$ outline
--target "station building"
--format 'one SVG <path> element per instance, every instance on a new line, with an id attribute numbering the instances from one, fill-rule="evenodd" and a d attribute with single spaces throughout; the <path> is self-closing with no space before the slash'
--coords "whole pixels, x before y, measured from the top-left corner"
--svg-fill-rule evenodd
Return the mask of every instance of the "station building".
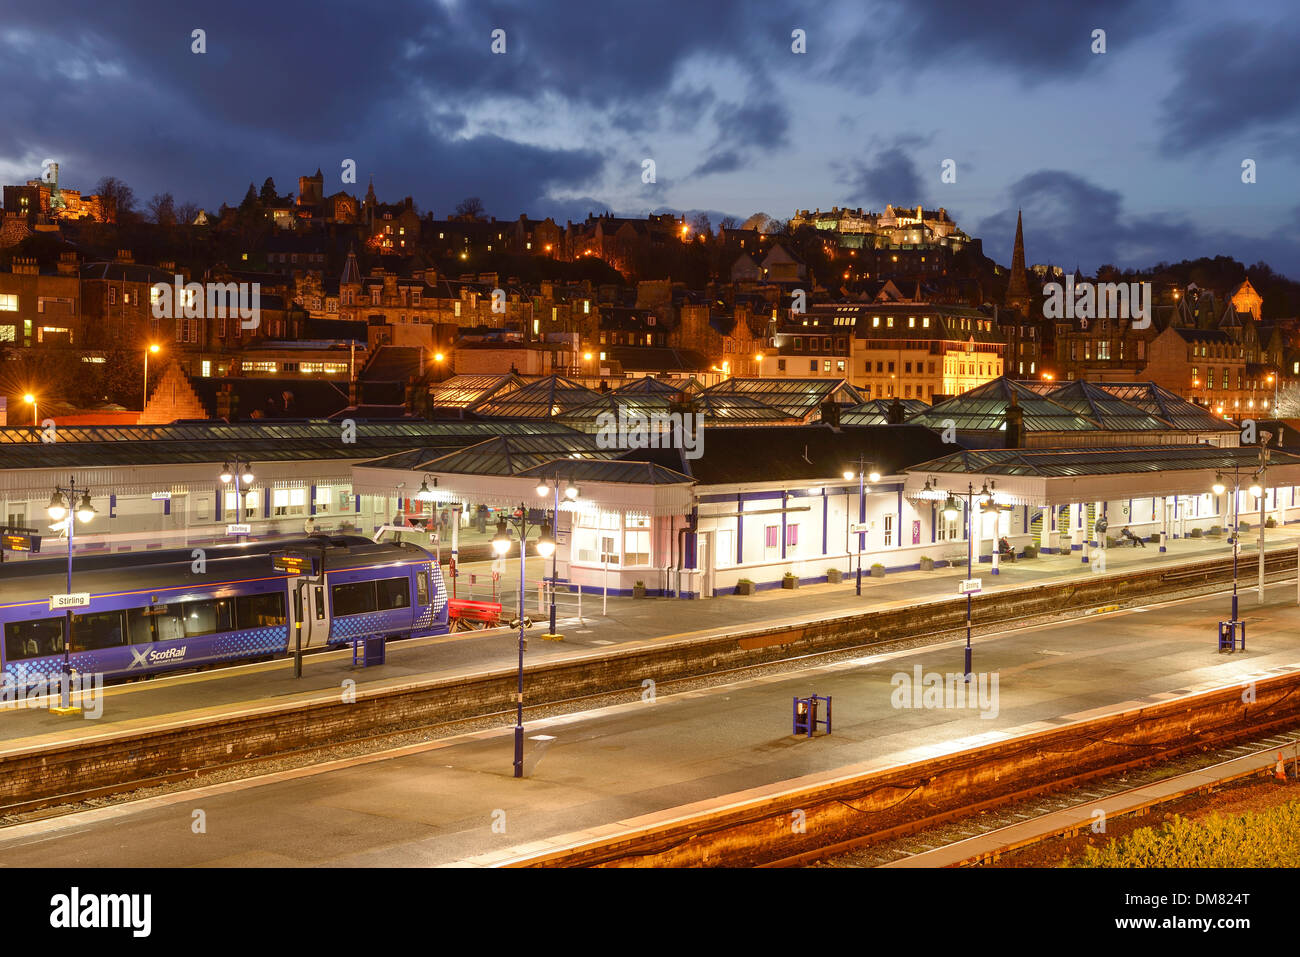
<path id="1" fill-rule="evenodd" d="M 590 432 L 541 436 L 502 436 L 448 455 L 429 448 L 354 465 L 354 488 L 377 493 L 396 484 L 436 489 L 438 508 L 462 509 L 482 505 L 527 511 L 537 525 L 555 509 L 556 488 L 578 487 L 575 503 L 559 496 L 557 568 L 559 578 L 626 594 L 641 583 L 650 594 L 692 597 L 729 593 L 744 579 L 760 587 L 780 587 L 788 575 L 807 583 L 876 564 L 886 571 L 965 562 L 970 550 L 977 561 L 996 564 L 996 541 L 1005 536 L 1017 551 L 1078 552 L 1083 561 L 1106 542 L 1095 531 L 1098 518 L 1106 518 L 1113 538 L 1125 526 L 1161 550 L 1180 538 L 1226 527 L 1232 522 L 1231 491 L 1212 492 L 1217 480 L 1237 490 L 1241 521 L 1258 522 L 1259 501 L 1248 492 L 1260 463 L 1259 447 L 1241 447 L 1238 428 L 1151 384 L 1063 385 L 1050 396 L 1000 378 L 947 402 L 919 410 L 872 401 L 828 415 L 826 421 L 804 424 L 719 422 L 706 427 L 693 456 L 678 447 L 611 449 Z M 1271 447 L 1264 477 L 1264 519 L 1282 523 L 1300 519 L 1300 456 Z M 650 445 L 672 444 L 663 434 Z"/>
<path id="2" fill-rule="evenodd" d="M 446 389 L 456 417 L 443 420 L 266 420 L 120 427 L 61 427 L 49 442 L 37 428 L 1 428 L 0 511 L 9 526 L 35 528 L 45 536 L 42 555 L 63 547 L 44 513 L 55 486 L 88 487 L 98 515 L 77 531 L 77 549 L 125 550 L 230 541 L 229 525 L 248 524 L 250 537 L 300 536 L 308 526 L 368 534 L 396 519 L 454 516 L 449 531 L 496 521 L 496 510 L 526 509 L 538 524 L 555 507 L 556 488 L 577 487 L 578 499 L 559 498 L 557 565 L 560 578 L 627 594 L 640 582 L 650 594 L 692 597 L 729 593 L 744 579 L 760 587 L 780 587 L 788 575 L 807 583 L 862 567 L 894 571 L 932 563 L 994 562 L 998 538 L 1051 555 L 1067 550 L 1087 561 L 1103 516 L 1113 537 L 1125 525 L 1157 548 L 1231 524 L 1233 486 L 1242 521 L 1259 522 L 1259 500 L 1246 490 L 1257 481 L 1263 486 L 1263 518 L 1279 524 L 1300 519 L 1300 457 L 1272 440 L 1262 478 L 1260 446 L 1242 446 L 1239 428 L 1150 383 L 1069 383 L 1050 389 L 998 379 L 935 406 L 903 399 L 850 402 L 861 395 L 843 380 L 733 379 L 708 389 L 646 380 L 604 393 L 564 381 L 529 383 L 515 377 L 487 377 Z M 631 442 L 600 427 L 630 412 L 659 431 Z M 241 496 L 218 476 L 237 456 L 248 463 L 256 478 Z M 692 444 L 672 433 L 672 419 L 699 414 L 704 425 Z"/>
<path id="3" fill-rule="evenodd" d="M 9 527 L 35 528 L 42 537 L 42 556 L 66 550 L 66 542 L 51 526 L 46 510 L 55 486 L 88 488 L 97 516 L 75 530 L 76 551 L 111 551 L 184 546 L 232 540 L 227 525 L 247 524 L 252 538 L 303 535 L 309 517 L 320 530 L 370 532 L 399 514 L 411 513 L 413 492 L 399 483 L 361 495 L 352 486 L 351 465 L 416 445 L 448 453 L 499 435 L 527 435 L 568 430 L 548 422 L 491 422 L 398 420 L 390 422 L 294 420 L 280 419 L 238 423 L 204 422 L 156 426 L 60 427 L 53 434 L 36 428 L 0 428 L 0 513 Z M 250 486 L 239 490 L 221 481 L 222 468 L 238 458 L 247 463 L 255 479 Z"/>

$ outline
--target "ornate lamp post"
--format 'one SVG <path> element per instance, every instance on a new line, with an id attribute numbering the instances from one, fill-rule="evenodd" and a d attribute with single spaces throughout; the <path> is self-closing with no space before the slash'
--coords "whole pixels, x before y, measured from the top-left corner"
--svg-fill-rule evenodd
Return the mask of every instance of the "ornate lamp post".
<path id="1" fill-rule="evenodd" d="M 248 460 L 237 457 L 230 462 L 224 464 L 219 477 L 225 486 L 234 483 L 238 512 L 238 520 L 236 524 L 243 524 L 245 516 L 245 506 L 244 497 L 255 478 Z M 245 537 L 240 532 L 237 536 L 237 542 L 243 543 Z"/>
<path id="2" fill-rule="evenodd" d="M 860 596 L 862 591 L 862 552 L 865 546 L 865 485 L 868 480 L 873 484 L 880 480 L 880 474 L 873 466 L 868 473 L 864 455 L 860 454 L 858 460 L 856 474 L 859 479 L 859 519 L 856 594 Z M 851 481 L 855 474 L 854 469 L 850 468 L 844 471 L 843 476 L 846 481 Z"/>
<path id="3" fill-rule="evenodd" d="M 549 614 L 549 632 L 542 637 L 552 640 L 558 640 L 563 636 L 557 635 L 557 616 L 555 594 L 558 575 L 558 552 L 553 543 L 551 547 L 552 565 Z M 558 533 L 560 502 L 560 478 L 557 470 L 554 481 L 554 502 L 552 516 L 552 526 L 557 537 Z M 576 504 L 580 491 L 571 481 L 566 482 L 564 497 L 568 502 Z M 551 489 L 543 478 L 535 489 L 539 497 L 544 497 Z M 570 539 L 572 543 L 572 529 Z"/>
<path id="4" fill-rule="evenodd" d="M 89 490 L 75 487 L 75 478 L 71 478 L 68 487 L 56 486 L 47 509 L 48 516 L 56 522 L 66 520 L 68 547 L 66 586 L 68 595 L 72 595 L 72 573 L 75 530 L 77 521 L 89 523 L 97 513 L 90 502 Z M 72 640 L 72 605 L 66 607 L 64 633 L 64 660 L 60 694 L 60 712 L 71 713 L 70 696 L 70 685 L 71 675 L 70 652 Z M 79 495 L 81 500 L 74 508 L 72 504 Z"/>
<path id="5" fill-rule="evenodd" d="M 529 529 L 526 507 L 521 503 L 516 514 L 508 519 L 502 518 L 498 523 L 497 532 L 492 541 L 493 551 L 503 559 L 512 545 L 508 523 L 516 529 L 520 543 L 520 577 L 519 610 L 517 624 L 519 630 L 518 647 L 518 678 L 516 698 L 516 723 L 514 735 L 514 777 L 519 778 L 523 776 L 523 751 L 524 731 L 522 719 L 523 695 L 523 672 L 526 629 L 533 623 L 525 616 L 526 558 L 526 546 Z M 543 522 L 537 544 L 537 552 L 543 559 L 554 554 L 555 544 L 549 522 Z"/>
<path id="6" fill-rule="evenodd" d="M 973 579 L 973 535 L 974 529 L 973 500 L 975 495 L 972 483 L 968 483 L 968 490 L 966 494 L 967 506 L 968 571 L 967 580 Z M 967 590 L 965 665 L 965 681 L 969 683 L 972 676 L 972 647 L 971 643 L 972 623 L 972 593 Z M 954 492 L 949 492 L 943 511 L 944 517 L 950 521 L 955 520 L 961 511 L 961 505 Z M 986 481 L 978 495 L 982 505 L 992 500 L 992 495 Z"/>

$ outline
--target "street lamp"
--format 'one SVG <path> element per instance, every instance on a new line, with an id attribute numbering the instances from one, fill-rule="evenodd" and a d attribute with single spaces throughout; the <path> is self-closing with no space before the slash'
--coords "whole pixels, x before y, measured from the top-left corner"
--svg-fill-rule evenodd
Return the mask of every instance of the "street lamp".
<path id="1" fill-rule="evenodd" d="M 244 498 L 248 487 L 253 482 L 255 477 L 247 460 L 237 457 L 230 461 L 225 463 L 219 476 L 223 484 L 228 485 L 234 483 L 238 512 L 236 524 L 243 524 L 245 516 Z M 237 537 L 237 541 L 242 543 L 244 540 L 242 532 Z"/>
<path id="2" fill-rule="evenodd" d="M 860 454 L 856 474 L 859 480 L 859 512 L 858 553 L 856 585 L 856 595 L 860 596 L 862 591 L 862 552 L 865 546 L 865 485 L 869 477 L 870 482 L 875 483 L 880 480 L 880 474 L 873 466 L 868 474 L 864 455 Z M 843 474 L 845 480 L 850 482 L 856 473 L 851 468 L 845 470 Z"/>
<path id="3" fill-rule="evenodd" d="M 157 354 L 160 350 L 160 346 L 156 344 L 150 344 L 144 353 L 144 383 L 143 390 L 142 413 L 147 405 L 148 391 L 148 366 L 150 353 Z"/>
<path id="4" fill-rule="evenodd" d="M 973 500 L 976 494 L 973 488 L 973 483 L 968 482 L 967 499 L 967 513 L 968 517 L 966 533 L 968 544 L 968 564 L 967 581 L 973 579 Z M 965 665 L 965 681 L 969 683 L 972 676 L 972 648 L 971 644 L 972 624 L 972 593 L 967 590 Z M 950 521 L 955 520 L 961 512 L 961 505 L 955 494 L 949 491 L 943 510 L 944 517 Z M 982 506 L 991 502 L 994 498 L 986 480 L 978 494 Z M 997 546 L 995 541 L 994 546 L 995 551 Z"/>
<path id="5" fill-rule="evenodd" d="M 70 477 L 69 485 L 65 487 L 55 487 L 46 513 L 56 522 L 65 521 L 68 541 L 68 553 L 66 579 L 66 593 L 71 597 L 74 538 L 77 521 L 89 523 L 96 514 L 90 499 L 89 490 L 75 487 L 75 477 Z M 60 713 L 72 713 L 70 701 L 70 682 L 72 670 L 70 660 L 73 615 L 72 606 L 68 605 L 65 612 L 64 641 L 64 661 L 60 695 Z M 78 494 L 81 500 L 74 507 Z"/>
<path id="6" fill-rule="evenodd" d="M 28 404 L 32 405 L 33 411 L 33 426 L 35 427 L 39 424 L 37 411 L 37 397 L 30 393 L 24 394 L 24 401 Z"/>
<path id="7" fill-rule="evenodd" d="M 522 718 L 523 698 L 523 676 L 525 641 L 525 631 L 532 623 L 525 615 L 526 564 L 526 546 L 529 529 L 527 507 L 521 503 L 515 515 L 510 517 L 509 522 L 517 530 L 520 543 L 520 579 L 518 625 L 519 630 L 518 649 L 518 672 L 516 702 L 516 723 L 514 735 L 514 777 L 519 778 L 523 776 L 523 749 L 524 731 Z M 510 551 L 512 541 L 506 518 L 502 517 L 498 522 L 497 531 L 492 540 L 493 551 L 502 559 Z M 544 558 L 554 554 L 555 544 L 549 523 L 544 522 L 541 526 L 537 549 L 538 554 Z"/>
<path id="8" fill-rule="evenodd" d="M 550 587 L 549 632 L 542 637 L 551 640 L 558 640 L 563 637 L 557 634 L 556 588 L 558 576 L 558 554 L 551 531 L 552 527 L 558 533 L 560 502 L 560 479 L 557 471 L 554 484 L 553 525 L 543 525 L 542 539 L 538 542 L 538 550 L 542 557 L 552 557 L 552 571 Z M 576 503 L 579 495 L 579 488 L 569 480 L 565 483 L 564 496 L 570 503 Z M 544 497 L 552 490 L 544 478 L 539 481 L 536 490 L 539 497 Z M 547 551 L 542 550 L 545 545 Z"/>

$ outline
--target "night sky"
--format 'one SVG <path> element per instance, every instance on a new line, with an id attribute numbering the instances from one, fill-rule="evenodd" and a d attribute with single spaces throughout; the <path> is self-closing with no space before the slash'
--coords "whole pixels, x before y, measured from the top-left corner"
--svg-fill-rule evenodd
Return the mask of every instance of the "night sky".
<path id="1" fill-rule="evenodd" d="M 141 202 L 163 190 L 213 210 L 273 175 L 280 193 L 297 192 L 297 176 L 323 169 L 326 191 L 364 192 L 370 175 L 385 202 L 412 195 L 420 209 L 444 218 L 464 196 L 480 195 L 490 215 L 581 219 L 591 212 L 707 211 L 711 216 L 790 215 L 799 207 L 941 205 L 999 261 L 1008 264 L 1017 208 L 1024 208 L 1027 260 L 1093 270 L 1103 262 L 1135 267 L 1220 253 L 1300 277 L 1300 20 L 1287 0 L 1244 3 L 1099 0 L 1053 4 L 1041 0 L 771 3 L 748 0 L 529 0 L 517 4 L 402 0 L 184 3 L 20 2 L 0 13 L 0 181 L 16 184 L 39 176 L 43 159 L 58 160 L 63 185 L 89 192 L 103 174 L 125 179 Z M 339 181 L 346 157 L 357 162 L 357 185 Z M 491 53 L 492 30 L 506 30 L 506 54 Z M 206 30 L 206 54 L 191 53 L 193 29 Z M 806 30 L 806 54 L 790 51 L 794 29 Z M 1257 183 L 1243 184 L 1241 162 L 1256 161 Z M 939 180 L 944 159 L 956 161 L 957 182 Z M 641 182 L 645 158 L 656 162 L 657 183 Z M 1090 51 L 1097 28 L 1106 30 L 1106 53 Z"/>

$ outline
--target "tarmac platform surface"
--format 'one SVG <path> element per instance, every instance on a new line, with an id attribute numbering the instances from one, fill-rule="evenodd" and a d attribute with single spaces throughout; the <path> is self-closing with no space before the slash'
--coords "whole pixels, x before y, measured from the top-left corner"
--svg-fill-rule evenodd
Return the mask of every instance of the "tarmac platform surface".
<path id="1" fill-rule="evenodd" d="M 1300 616 L 1294 583 L 1269 586 L 1264 606 L 1243 598 L 1249 633 L 1246 652 L 1217 653 L 1216 622 L 1227 615 L 1228 595 L 1190 599 L 1026 628 L 975 639 L 973 666 L 977 681 L 998 677 L 998 695 L 989 707 L 897 707 L 895 676 L 962 671 L 962 641 L 873 655 L 526 723 L 526 777 L 512 778 L 512 727 L 442 738 L 402 749 L 86 811 L 0 830 L 0 859 L 10 866 L 486 866 L 552 846 L 560 835 L 607 832 L 630 820 L 678 817 L 683 807 L 727 806 L 752 789 L 780 787 L 796 779 L 858 772 L 941 754 L 1061 724 L 1300 667 Z M 834 733 L 810 739 L 791 735 L 791 698 L 814 693 L 834 697 Z"/>
<path id="2" fill-rule="evenodd" d="M 55 715 L 45 708 L 0 708 L 0 753 L 95 737 L 110 732 L 159 726 L 320 696 L 336 696 L 344 680 L 355 680 L 358 690 L 407 683 L 414 679 L 468 675 L 516 665 L 518 650 L 518 631 L 498 629 L 395 642 L 388 645 L 386 665 L 354 668 L 350 648 L 306 655 L 302 678 L 294 679 L 292 658 L 113 685 L 104 689 L 102 715 L 96 719 Z M 693 600 L 609 598 L 607 616 L 600 616 L 601 596 L 584 597 L 584 621 L 561 616 L 558 626 L 563 642 L 541 639 L 549 624 L 538 609 L 536 589 L 529 589 L 525 610 L 537 623 L 528 634 L 527 665 L 642 642 L 726 634 L 747 629 L 869 611 L 956 597 L 958 582 L 966 577 L 965 567 L 891 574 L 883 578 L 863 577 L 860 597 L 851 578 L 837 584 L 805 585 L 795 590 L 769 589 L 749 597 L 732 596 Z M 1005 564 L 996 578 L 987 564 L 975 572 L 988 592 L 1091 575 L 1076 552 Z M 1163 556 L 1153 547 L 1108 549 L 1107 574 L 1123 574 L 1126 568 L 1149 568 L 1156 562 L 1176 563 L 1230 556 L 1230 547 L 1221 539 L 1177 540 Z M 1257 552 L 1242 547 L 1242 614 L 1258 602 L 1250 588 Z M 1269 530 L 1269 549 L 1300 542 L 1300 526 Z M 462 566 L 463 581 L 474 571 L 487 580 L 489 564 Z M 541 559 L 531 559 L 529 581 L 541 573 Z M 505 608 L 517 607 L 518 590 Z"/>

